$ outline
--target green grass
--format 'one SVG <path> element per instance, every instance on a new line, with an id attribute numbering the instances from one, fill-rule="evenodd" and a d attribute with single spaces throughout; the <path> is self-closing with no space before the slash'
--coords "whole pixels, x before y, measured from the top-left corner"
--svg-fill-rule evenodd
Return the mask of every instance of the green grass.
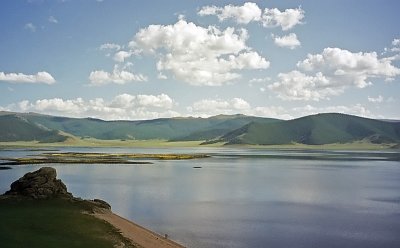
<path id="1" fill-rule="evenodd" d="M 12 198 L 10 199 L 0 199 L 0 245 L 2 248 L 25 247 L 36 248 L 55 247 L 59 248 L 90 247 L 105 248 L 114 246 L 122 243 L 129 247 L 134 247 L 111 225 L 88 214 L 83 213 L 83 211 L 90 211 L 91 207 L 86 202 L 73 202 L 62 199 L 41 200 L 19 199 Z"/>
<path id="2" fill-rule="evenodd" d="M 169 142 L 166 140 L 101 140 L 93 138 L 82 139 L 76 138 L 71 138 L 64 142 L 52 143 L 41 143 L 34 141 L 26 141 L 4 142 L 0 142 L 0 148 L 21 147 L 64 147 L 68 146 L 81 147 L 140 147 L 138 148 L 147 147 L 194 147 L 199 146 L 202 141 L 185 141 Z"/>
<path id="3" fill-rule="evenodd" d="M 394 147 L 396 143 L 380 144 L 376 144 L 368 142 L 358 141 L 359 142 L 343 143 L 338 143 L 319 145 L 311 145 L 296 143 L 281 145 L 247 145 L 245 146 L 251 148 L 270 149 L 288 149 L 311 150 L 378 150 L 395 149 L 399 149 Z M 244 146 L 242 145 L 231 145 L 231 147 L 240 146 Z"/>
<path id="4" fill-rule="evenodd" d="M 165 154 L 142 154 L 120 153 L 91 153 L 64 152 L 60 153 L 43 153 L 35 156 L 15 158 L 0 158 L 1 160 L 5 160 L 7 162 L 1 162 L 0 165 L 15 165 L 38 164 L 108 164 L 152 164 L 152 162 L 138 160 L 146 160 L 150 159 L 159 160 L 183 160 L 205 158 L 209 157 L 209 155 L 203 154 L 175 154 L 171 153 Z"/>
<path id="5" fill-rule="evenodd" d="M 193 141 L 171 142 L 164 140 L 141 140 L 143 141 L 135 140 L 136 141 L 129 140 L 125 141 L 117 140 L 100 140 L 91 138 L 82 140 L 80 139 L 72 141 L 70 140 L 66 142 L 52 143 L 41 143 L 32 141 L 0 142 L 0 149 L 21 148 L 37 149 L 44 148 L 48 148 L 53 149 L 59 147 L 64 147 L 68 146 L 75 147 L 121 147 L 144 148 L 148 147 L 153 148 L 168 148 L 191 147 L 222 147 L 226 144 L 223 141 L 206 145 L 199 145 L 204 141 Z M 251 148 L 274 149 L 308 149 L 312 150 L 316 149 L 339 150 L 375 150 L 390 149 L 397 144 L 393 143 L 378 144 L 365 141 L 358 141 L 354 142 L 325 144 L 323 145 L 312 145 L 296 143 L 277 145 L 262 145 L 240 144 L 231 144 L 226 147 L 246 147 Z"/>

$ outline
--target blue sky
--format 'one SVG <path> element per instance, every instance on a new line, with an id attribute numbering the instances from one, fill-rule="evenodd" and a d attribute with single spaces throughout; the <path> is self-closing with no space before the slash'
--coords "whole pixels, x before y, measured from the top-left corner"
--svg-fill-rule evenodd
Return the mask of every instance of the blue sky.
<path id="1" fill-rule="evenodd" d="M 143 119 L 179 116 L 207 116 L 219 114 L 244 114 L 288 119 L 321 112 L 339 112 L 368 117 L 400 119 L 399 103 L 400 81 L 400 14 L 400 2 L 396 0 L 336 1 L 195 1 L 177 1 L 91 0 L 82 1 L 74 0 L 5 0 L 0 2 L 0 110 L 30 112 L 76 117 L 92 117 L 104 119 Z"/>

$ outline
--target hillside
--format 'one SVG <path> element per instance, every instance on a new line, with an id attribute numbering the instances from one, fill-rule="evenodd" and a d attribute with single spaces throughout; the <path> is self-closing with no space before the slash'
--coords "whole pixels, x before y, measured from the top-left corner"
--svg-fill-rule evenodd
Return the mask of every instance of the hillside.
<path id="1" fill-rule="evenodd" d="M 145 140 L 156 139 L 180 141 L 214 139 L 253 121 L 257 121 L 261 122 L 268 121 L 277 121 L 279 120 L 241 115 L 221 115 L 208 118 L 195 118 L 191 117 L 183 118 L 164 118 L 151 120 L 137 121 L 107 121 L 90 118 L 76 118 L 60 117 L 30 113 L 10 113 L 5 115 L 3 111 L 3 116 L 7 116 L 17 119 L 23 119 L 32 124 L 52 130 L 57 130 L 79 137 L 90 137 L 103 140 L 113 140 L 117 139 L 128 140 Z M 7 133 L 11 134 L 21 132 L 20 128 L 15 128 L 10 122 Z M 29 131 L 35 132 L 35 130 L 27 127 L 23 131 L 29 133 Z M 28 140 L 30 139 L 15 139 L 13 140 L 0 139 L 2 141 Z M 4 131 L 0 130 L 0 136 Z"/>
<path id="2" fill-rule="evenodd" d="M 12 114 L 8 115 L 3 112 L 0 116 L 0 141 L 34 141 L 45 142 L 49 143 L 54 142 L 61 142 L 66 140 L 68 138 L 58 133 L 60 132 L 56 130 L 52 130 L 48 128 L 38 124 L 30 121 L 22 117 Z"/>
<path id="3" fill-rule="evenodd" d="M 318 114 L 276 123 L 258 123 L 254 122 L 228 133 L 221 137 L 218 141 L 222 141 L 228 144 L 249 144 L 274 145 L 296 143 L 315 145 L 338 143 L 346 143 L 363 140 L 367 142 L 376 143 L 400 143 L 400 122 L 393 122 L 383 121 L 336 113 L 329 113 L 327 114 Z"/>
<path id="4" fill-rule="evenodd" d="M 253 122 L 262 123 L 270 123 L 281 122 L 281 120 L 270 118 L 253 117 L 249 116 L 241 115 L 228 116 L 224 115 L 217 116 L 211 117 L 209 119 L 212 124 L 208 126 L 197 131 L 193 132 L 188 135 L 184 136 L 179 136 L 171 141 L 194 141 L 209 140 L 217 138 L 222 136 L 230 132 L 246 125 Z M 223 120 L 221 122 L 217 120 Z"/>
<path id="5" fill-rule="evenodd" d="M 22 113 L 0 112 L 0 141 L 28 141 L 53 142 L 64 141 L 70 136 L 80 138 L 94 138 L 100 140 L 153 140 L 186 141 L 207 141 L 202 144 L 221 142 L 225 144 L 279 145 L 283 145 L 295 143 L 310 145 L 317 145 L 339 143 L 348 143 L 359 141 L 378 144 L 389 143 L 400 143 L 400 122 L 381 120 L 377 120 L 336 113 L 320 114 L 285 121 L 276 119 L 238 115 L 221 115 L 205 118 L 182 117 L 178 118 L 167 118 L 139 121 L 107 121 L 90 118 L 76 118 L 60 117 L 30 113 Z"/>

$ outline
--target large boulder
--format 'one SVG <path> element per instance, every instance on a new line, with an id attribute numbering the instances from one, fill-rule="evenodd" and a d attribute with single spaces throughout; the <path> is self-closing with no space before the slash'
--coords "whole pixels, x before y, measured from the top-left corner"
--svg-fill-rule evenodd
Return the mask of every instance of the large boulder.
<path id="1" fill-rule="evenodd" d="M 66 186 L 60 179 L 56 179 L 57 175 L 56 170 L 50 167 L 43 167 L 39 169 L 39 170 L 25 174 L 25 175 L 16 181 L 11 184 L 11 189 L 4 194 L 7 195 L 25 196 L 37 199 L 43 199 L 59 197 L 68 198 L 73 198 L 72 194 L 68 192 Z"/>

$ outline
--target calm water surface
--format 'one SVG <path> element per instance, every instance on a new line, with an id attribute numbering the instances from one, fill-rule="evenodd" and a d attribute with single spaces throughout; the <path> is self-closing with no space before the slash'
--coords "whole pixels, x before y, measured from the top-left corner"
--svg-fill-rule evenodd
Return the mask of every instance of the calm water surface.
<path id="1" fill-rule="evenodd" d="M 149 149 L 65 148 L 61 151 L 105 152 L 184 153 L 208 153 L 214 155 L 210 158 L 184 161 L 154 161 L 154 165 L 50 165 L 57 169 L 58 177 L 62 179 L 73 194 L 83 198 L 101 198 L 112 204 L 113 211 L 161 234 L 167 233 L 170 237 L 189 247 L 400 247 L 400 161 L 385 161 L 385 157 L 392 157 L 396 153 L 366 152 L 351 153 L 340 151 L 325 152 L 319 151 L 275 151 L 255 149 Z M 0 194 L 8 190 L 11 183 L 27 172 L 35 170 L 42 166 L 14 166 L 12 170 L 0 171 Z M 0 157 L 15 157 L 41 153 L 37 151 L 17 150 L 1 150 Z M 199 165 L 202 169 L 193 169 Z"/>

